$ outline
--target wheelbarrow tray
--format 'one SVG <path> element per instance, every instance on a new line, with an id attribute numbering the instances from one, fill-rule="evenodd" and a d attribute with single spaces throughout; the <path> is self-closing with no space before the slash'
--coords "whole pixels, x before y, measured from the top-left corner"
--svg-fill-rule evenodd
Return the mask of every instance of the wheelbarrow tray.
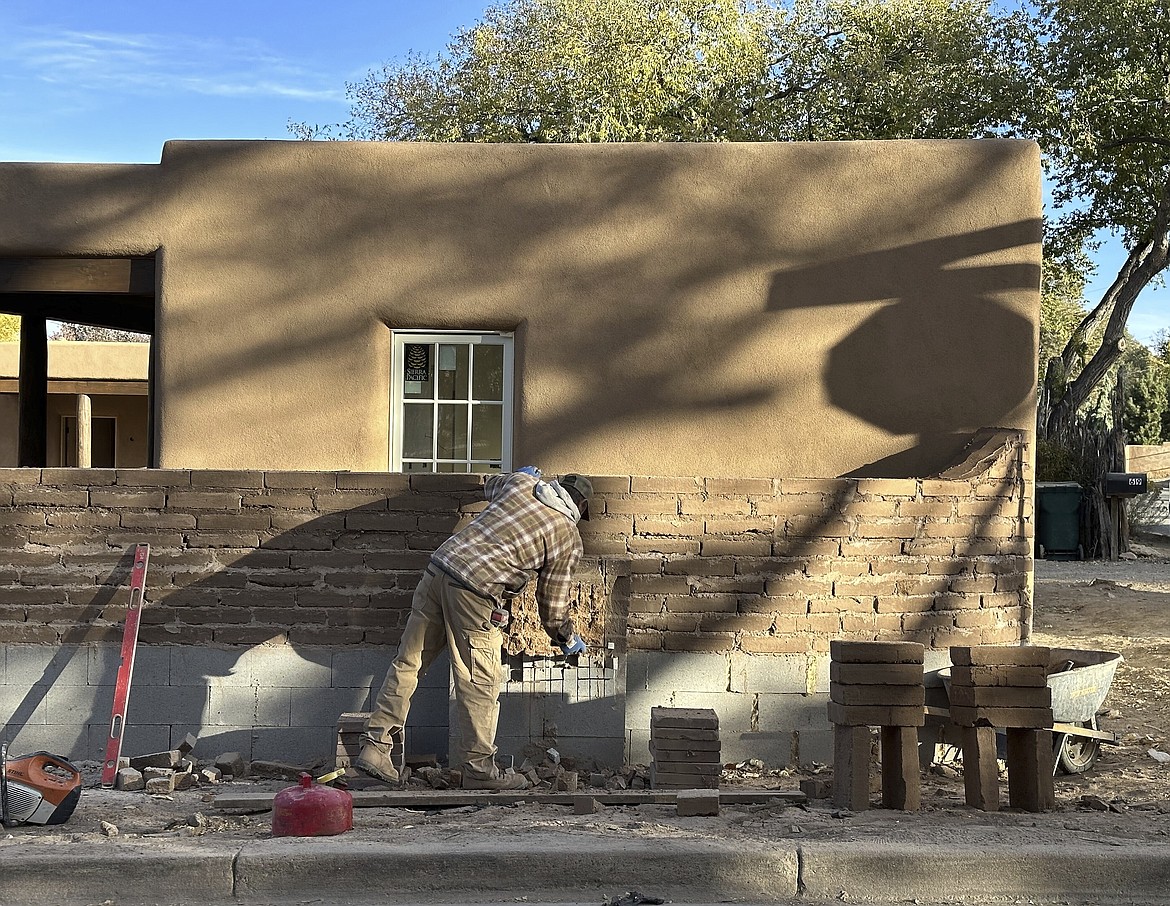
<path id="1" fill-rule="evenodd" d="M 1104 651 L 1062 648 L 1052 648 L 1048 669 L 1047 684 L 1052 691 L 1052 705 L 1054 724 L 1077 724 L 1092 723 L 1104 702 L 1123 656 L 1119 653 Z M 1065 729 L 1061 727 L 1061 732 L 1074 732 L 1085 727 Z M 1104 738 L 1111 738 L 1107 733 Z"/>

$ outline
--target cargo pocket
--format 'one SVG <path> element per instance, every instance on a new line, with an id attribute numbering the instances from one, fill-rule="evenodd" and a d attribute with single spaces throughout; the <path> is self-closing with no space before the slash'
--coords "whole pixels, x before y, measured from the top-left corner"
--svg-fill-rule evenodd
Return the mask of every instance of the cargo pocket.
<path id="1" fill-rule="evenodd" d="M 467 635 L 470 652 L 470 661 L 469 666 L 471 682 L 477 685 L 495 685 L 499 682 L 501 659 L 501 639 L 498 631 L 467 630 Z"/>

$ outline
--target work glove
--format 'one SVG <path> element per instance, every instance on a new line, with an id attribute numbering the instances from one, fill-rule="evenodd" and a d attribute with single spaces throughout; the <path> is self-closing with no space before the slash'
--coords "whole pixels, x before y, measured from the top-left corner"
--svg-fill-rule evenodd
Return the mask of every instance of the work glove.
<path id="1" fill-rule="evenodd" d="M 574 633 L 567 643 L 558 643 L 565 657 L 583 654 L 586 650 L 586 646 L 580 636 Z"/>
<path id="2" fill-rule="evenodd" d="M 531 475 L 539 480 L 542 476 L 542 471 L 540 468 L 533 465 L 528 465 L 519 468 L 515 471 Z"/>

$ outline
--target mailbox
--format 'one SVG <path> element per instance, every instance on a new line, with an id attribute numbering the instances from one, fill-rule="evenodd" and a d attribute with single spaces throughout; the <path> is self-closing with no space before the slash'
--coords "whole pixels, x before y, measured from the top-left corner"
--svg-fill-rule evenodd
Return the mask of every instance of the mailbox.
<path id="1" fill-rule="evenodd" d="M 1108 472 L 1105 476 L 1105 485 L 1104 492 L 1105 496 L 1135 496 L 1147 493 L 1147 473 L 1140 473 Z"/>

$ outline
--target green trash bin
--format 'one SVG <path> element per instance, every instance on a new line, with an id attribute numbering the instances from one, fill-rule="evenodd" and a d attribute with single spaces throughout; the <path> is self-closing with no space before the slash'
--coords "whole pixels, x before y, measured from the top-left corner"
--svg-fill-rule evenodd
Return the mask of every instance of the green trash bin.
<path id="1" fill-rule="evenodd" d="M 1036 531 L 1037 557 L 1058 560 L 1083 559 L 1083 548 L 1080 535 L 1080 514 L 1083 495 L 1083 488 L 1077 482 L 1037 482 L 1037 522 Z"/>

